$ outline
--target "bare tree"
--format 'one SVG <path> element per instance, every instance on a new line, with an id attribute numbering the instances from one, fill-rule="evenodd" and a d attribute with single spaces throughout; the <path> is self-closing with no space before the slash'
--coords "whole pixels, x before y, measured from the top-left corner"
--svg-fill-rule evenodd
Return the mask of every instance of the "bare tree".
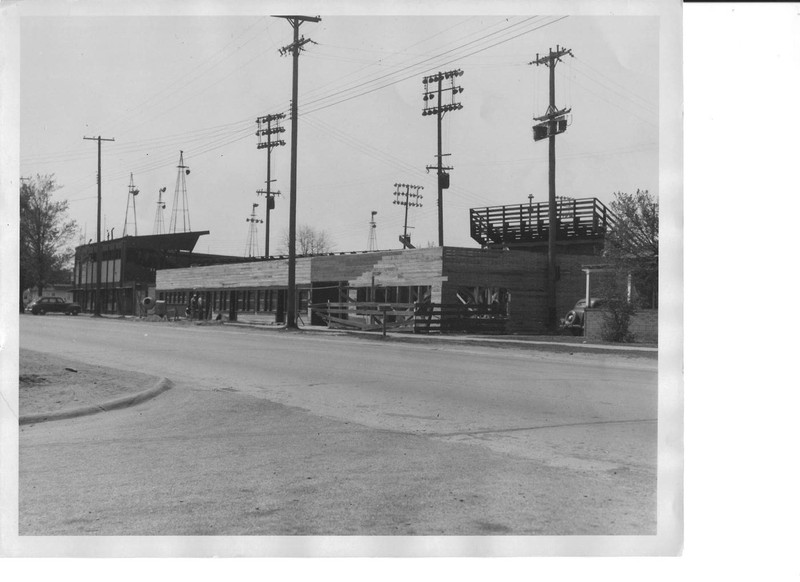
<path id="1" fill-rule="evenodd" d="M 20 188 L 20 303 L 23 290 L 29 287 L 36 287 L 40 296 L 44 287 L 52 283 L 62 281 L 75 251 L 69 246 L 77 230 L 77 223 L 67 218 L 68 201 L 53 201 L 53 193 L 61 187 L 56 183 L 52 174 L 43 176 L 38 174 L 34 177 L 23 179 Z"/>
<path id="2" fill-rule="evenodd" d="M 302 225 L 297 228 L 296 235 L 296 255 L 302 255 L 323 254 L 332 252 L 335 246 L 332 241 L 327 231 L 316 229 L 308 225 Z M 284 232 L 282 246 L 280 250 L 281 254 L 288 254 L 289 242 L 289 237 L 288 232 Z"/>

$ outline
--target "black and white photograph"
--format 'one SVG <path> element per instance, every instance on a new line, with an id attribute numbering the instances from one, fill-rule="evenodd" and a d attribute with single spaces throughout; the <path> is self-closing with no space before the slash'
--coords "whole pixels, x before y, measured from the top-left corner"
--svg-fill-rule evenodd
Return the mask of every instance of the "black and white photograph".
<path id="1" fill-rule="evenodd" d="M 4 465 L 3 552 L 8 555 L 68 557 L 365 556 L 677 556 L 683 546 L 682 415 L 682 95 L 681 2 L 447 3 L 426 8 L 416 3 L 177 2 L 173 3 L 28 2 L 3 7 L 4 79 L 18 90 L 4 90 L 3 114 L 15 152 L 4 149 L 3 209 L 19 215 L 3 252 L 4 266 L 19 264 L 18 284 L 3 283 L 15 354 L 3 362 L 3 447 L 14 452 Z"/>

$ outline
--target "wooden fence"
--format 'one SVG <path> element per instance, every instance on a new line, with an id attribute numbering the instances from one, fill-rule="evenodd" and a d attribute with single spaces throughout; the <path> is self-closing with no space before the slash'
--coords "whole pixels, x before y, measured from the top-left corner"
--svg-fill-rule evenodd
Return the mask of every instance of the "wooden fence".
<path id="1" fill-rule="evenodd" d="M 311 309 L 332 328 L 371 331 L 391 330 L 396 331 L 412 331 L 416 333 L 460 333 L 501 334 L 506 332 L 507 316 L 487 306 L 471 305 L 446 305 L 429 303 L 401 304 L 354 302 L 317 304 L 311 305 Z"/>

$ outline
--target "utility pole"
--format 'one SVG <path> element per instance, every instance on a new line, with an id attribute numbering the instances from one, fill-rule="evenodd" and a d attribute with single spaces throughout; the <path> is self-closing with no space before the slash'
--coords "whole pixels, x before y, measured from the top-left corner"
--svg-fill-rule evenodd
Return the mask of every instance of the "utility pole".
<path id="1" fill-rule="evenodd" d="M 131 172 L 130 176 L 130 180 L 127 203 L 126 207 L 125 222 L 123 229 L 123 237 L 127 236 L 128 212 L 132 201 L 133 208 L 134 236 L 138 236 L 138 229 L 136 215 L 135 197 L 139 194 L 139 190 L 135 186 L 133 180 L 133 175 Z"/>
<path id="2" fill-rule="evenodd" d="M 114 138 L 88 137 L 84 136 L 83 140 L 93 140 L 97 141 L 98 147 L 98 160 L 97 183 L 98 191 L 97 214 L 97 235 L 95 247 L 95 276 L 96 280 L 94 304 L 94 317 L 100 317 L 100 295 L 101 291 L 100 270 L 100 254 L 102 237 L 101 226 L 101 145 L 103 141 L 115 141 Z"/>
<path id="3" fill-rule="evenodd" d="M 248 244 L 245 257 L 253 257 L 258 255 L 257 226 L 258 223 L 263 223 L 263 220 L 256 218 L 256 213 L 255 209 L 259 206 L 258 203 L 252 203 L 252 211 L 250 217 L 245 220 L 250 223 L 250 227 L 248 237 Z"/>
<path id="4" fill-rule="evenodd" d="M 549 138 L 549 188 L 548 211 L 548 257 L 547 280 L 547 295 L 548 317 L 547 324 L 551 331 L 555 330 L 557 325 L 556 302 L 556 279 L 557 275 L 556 248 L 558 225 L 556 202 L 556 190 L 555 179 L 556 175 L 555 158 L 555 135 L 565 132 L 567 125 L 566 115 L 572 110 L 567 108 L 558 110 L 555 104 L 555 67 L 562 57 L 568 55 L 574 57 L 570 49 L 557 46 L 556 50 L 549 49 L 549 54 L 540 58 L 537 52 L 536 59 L 530 65 L 543 65 L 549 68 L 549 105 L 545 116 L 533 118 L 540 123 L 533 126 L 533 138 L 535 142 L 545 138 Z"/>
<path id="5" fill-rule="evenodd" d="M 442 158 L 451 154 L 442 154 L 442 120 L 446 112 L 462 109 L 462 105 L 454 100 L 456 95 L 463 92 L 463 88 L 455 85 L 455 78 L 464 74 L 460 69 L 423 77 L 423 83 L 425 87 L 423 98 L 425 104 L 422 115 L 437 115 L 437 166 L 427 166 L 426 170 L 436 169 L 438 186 L 438 214 L 439 246 L 444 246 L 443 233 L 443 190 L 449 188 L 449 175 L 445 170 L 453 170 L 452 166 L 442 166 Z M 432 82 L 436 84 L 437 106 L 429 106 L 429 102 L 434 99 L 434 92 L 428 87 Z M 450 91 L 451 103 L 442 105 L 442 91 Z M 442 81 L 449 78 L 451 86 L 443 88 Z"/>
<path id="6" fill-rule="evenodd" d="M 289 242 L 287 309 L 286 328 L 291 329 L 297 329 L 296 274 L 296 211 L 297 167 L 297 146 L 298 124 L 297 114 L 298 92 L 299 62 L 299 54 L 305 44 L 313 41 L 299 37 L 299 29 L 303 22 L 321 22 L 321 17 L 295 16 L 275 16 L 287 20 L 293 28 L 293 42 L 278 50 L 282 56 L 291 53 L 293 58 L 293 74 L 291 112 L 292 129 L 291 134 L 291 166 L 290 189 L 289 230 Z"/>
<path id="7" fill-rule="evenodd" d="M 265 221 L 265 258 L 269 258 L 270 218 L 270 211 L 275 208 L 275 203 L 273 195 L 271 191 L 271 184 L 274 180 L 271 179 L 271 152 L 274 147 L 285 145 L 285 141 L 281 139 L 273 140 L 274 136 L 285 131 L 283 127 L 278 124 L 278 121 L 285 118 L 285 114 L 279 113 L 260 117 L 256 119 L 258 127 L 256 134 L 259 138 L 258 149 L 267 148 L 267 190 L 258 190 L 257 194 L 265 196 L 266 200 Z M 261 141 L 262 136 L 266 136 L 266 142 Z M 262 127 L 266 122 L 267 128 Z"/>
<path id="8" fill-rule="evenodd" d="M 403 245 L 403 249 L 411 249 L 415 248 L 411 243 L 410 237 L 407 233 L 408 225 L 408 210 L 409 206 L 414 207 L 422 207 L 420 200 L 424 197 L 418 192 L 425 187 L 406 184 L 395 183 L 396 190 L 394 194 L 396 198 L 392 204 L 405 206 L 405 210 L 404 231 L 399 240 Z M 403 194 L 400 190 L 405 187 L 405 199 L 402 199 Z M 412 194 L 410 189 L 415 189 L 415 192 Z M 413 201 L 409 200 L 413 197 Z"/>

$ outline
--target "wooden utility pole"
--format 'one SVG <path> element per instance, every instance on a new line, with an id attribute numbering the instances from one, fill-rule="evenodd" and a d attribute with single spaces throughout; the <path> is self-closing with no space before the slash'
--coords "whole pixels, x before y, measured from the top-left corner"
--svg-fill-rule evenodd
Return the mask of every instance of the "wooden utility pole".
<path id="1" fill-rule="evenodd" d="M 101 282 L 100 272 L 101 258 L 101 156 L 101 143 L 104 141 L 115 141 L 114 138 L 88 137 L 84 136 L 83 140 L 93 140 L 97 141 L 98 149 L 97 193 L 97 235 L 95 247 L 95 280 L 94 317 L 101 317 L 100 304 Z"/>
<path id="2" fill-rule="evenodd" d="M 293 59 L 293 68 L 291 118 L 292 123 L 291 138 L 291 158 L 289 228 L 289 242 L 287 310 L 286 325 L 287 329 L 297 329 L 296 267 L 296 241 L 297 145 L 298 125 L 297 114 L 299 63 L 299 54 L 305 44 L 313 41 L 299 37 L 299 28 L 303 22 L 321 22 L 321 17 L 293 16 L 276 16 L 285 19 L 291 24 L 293 31 L 293 42 L 279 50 L 282 56 L 291 52 Z"/>
<path id="3" fill-rule="evenodd" d="M 536 59 L 528 64 L 543 65 L 549 67 L 549 106 L 546 114 L 541 117 L 534 118 L 539 124 L 533 127 L 534 140 L 537 141 L 546 137 L 549 141 L 549 156 L 548 245 L 547 292 L 547 326 L 552 332 L 557 328 L 556 295 L 557 263 L 556 246 L 558 227 L 556 200 L 556 181 L 555 136 L 566 130 L 566 116 L 572 109 L 557 110 L 555 103 L 555 67 L 564 55 L 573 56 L 571 50 L 557 46 L 556 50 L 549 49 L 549 54 L 540 58 L 538 54 Z"/>

